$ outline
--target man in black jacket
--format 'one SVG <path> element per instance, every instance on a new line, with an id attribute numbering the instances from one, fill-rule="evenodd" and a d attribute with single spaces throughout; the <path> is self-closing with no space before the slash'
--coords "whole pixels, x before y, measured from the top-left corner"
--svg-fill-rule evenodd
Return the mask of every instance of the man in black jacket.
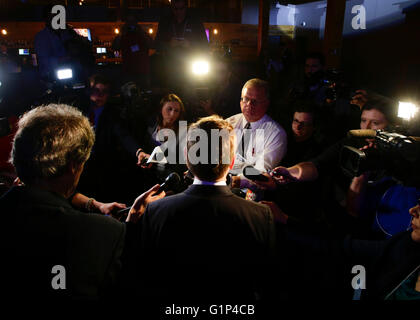
<path id="1" fill-rule="evenodd" d="M 90 213 L 95 201 L 78 194 L 78 203 L 83 209 L 77 208 L 70 201 L 74 193 L 94 142 L 94 133 L 87 119 L 75 108 L 65 105 L 49 105 L 36 108 L 25 114 L 19 121 L 19 127 L 14 140 L 11 160 L 23 185 L 14 187 L 0 199 L 0 209 L 6 222 L 3 226 L 1 234 L 1 242 L 4 247 L 2 266 L 2 283 L 12 301 L 34 301 L 42 298 L 87 299 L 109 298 L 108 290 L 114 286 L 121 264 L 121 258 L 126 230 L 125 225 L 112 218 Z M 127 222 L 138 219 L 149 199 L 150 192 L 139 196 L 131 210 Z"/>
<path id="2" fill-rule="evenodd" d="M 260 297 L 264 287 L 264 276 L 269 274 L 268 265 L 274 248 L 275 236 L 273 217 L 268 207 L 236 197 L 226 185 L 226 178 L 234 156 L 235 139 L 230 125 L 218 116 L 213 116 L 200 119 L 190 127 L 187 143 L 187 165 L 195 178 L 193 185 L 184 192 L 161 200 L 148 206 L 143 217 L 142 245 L 147 257 L 145 261 L 151 262 L 150 271 L 157 277 L 150 277 L 151 281 L 146 286 L 148 292 L 155 292 L 160 296 L 166 298 L 175 296 L 183 301 L 187 299 L 218 301 L 217 299 L 237 299 L 241 301 L 254 300 L 257 293 Z"/>

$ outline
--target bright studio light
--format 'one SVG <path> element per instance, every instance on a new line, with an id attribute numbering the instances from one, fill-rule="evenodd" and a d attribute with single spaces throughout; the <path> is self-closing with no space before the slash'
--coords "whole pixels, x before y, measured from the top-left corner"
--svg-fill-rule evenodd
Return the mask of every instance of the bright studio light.
<path id="1" fill-rule="evenodd" d="M 72 69 L 61 69 L 57 71 L 57 77 L 59 80 L 63 80 L 70 79 L 74 76 L 73 75 Z"/>
<path id="2" fill-rule="evenodd" d="M 213 32 L 214 35 L 217 35 L 218 33 L 218 29 L 214 29 Z"/>
<path id="3" fill-rule="evenodd" d="M 409 120 L 414 117 L 416 113 L 417 113 L 419 108 L 413 103 L 407 102 L 401 102 L 400 100 L 399 104 L 398 113 L 398 117 L 402 118 L 406 120 Z"/>
<path id="4" fill-rule="evenodd" d="M 192 63 L 192 71 L 195 75 L 199 75 L 199 76 L 208 74 L 209 70 L 209 65 L 208 61 L 204 60 L 197 60 Z"/>
<path id="5" fill-rule="evenodd" d="M 119 32 L 120 32 L 118 28 L 115 28 L 114 31 L 115 34 L 119 34 Z"/>
<path id="6" fill-rule="evenodd" d="M 149 34 L 153 34 L 153 29 L 152 28 L 148 28 L 150 29 L 148 30 Z"/>
<path id="7" fill-rule="evenodd" d="M 7 30 L 6 29 L 2 29 L 1 32 L 3 35 L 7 35 Z"/>

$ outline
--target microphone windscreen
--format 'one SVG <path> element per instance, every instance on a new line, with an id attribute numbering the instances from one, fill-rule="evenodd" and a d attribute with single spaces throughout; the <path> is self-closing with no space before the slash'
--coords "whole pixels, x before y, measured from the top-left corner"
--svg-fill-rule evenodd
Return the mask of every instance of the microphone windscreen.
<path id="1" fill-rule="evenodd" d="M 358 130 L 350 130 L 348 133 L 348 137 L 369 138 L 375 138 L 376 136 L 376 130 L 368 129 L 360 129 Z"/>

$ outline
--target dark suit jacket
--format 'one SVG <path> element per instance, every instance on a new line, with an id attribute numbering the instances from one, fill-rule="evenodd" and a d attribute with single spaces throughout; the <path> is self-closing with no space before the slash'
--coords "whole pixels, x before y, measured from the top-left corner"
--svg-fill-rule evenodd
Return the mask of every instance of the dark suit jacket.
<path id="1" fill-rule="evenodd" d="M 150 287 L 150 291 L 156 290 L 169 296 L 193 298 L 248 298 L 252 299 L 255 292 L 259 292 L 265 282 L 259 277 L 267 272 L 261 270 L 268 266 L 271 254 L 274 249 L 275 237 L 275 227 L 270 209 L 266 206 L 245 200 L 235 195 L 225 186 L 192 185 L 184 192 L 149 204 L 143 217 L 142 246 L 151 267 L 150 283 L 145 286 Z"/>
<path id="2" fill-rule="evenodd" d="M 13 188 L 0 199 L 0 208 L 3 218 L 7 223 L 2 225 L 2 243 L 5 247 L 2 265 L 6 272 L 2 274 L 4 284 L 7 280 L 7 286 L 11 293 L 30 297 L 32 301 L 41 297 L 56 298 L 97 299 L 112 285 L 121 266 L 120 261 L 125 235 L 125 225 L 111 218 L 99 215 L 80 212 L 74 209 L 67 200 L 58 194 L 23 186 Z M 52 278 L 58 274 L 52 274 L 52 268 L 56 265 L 64 266 L 66 274 L 66 290 L 53 290 L 51 284 Z"/>

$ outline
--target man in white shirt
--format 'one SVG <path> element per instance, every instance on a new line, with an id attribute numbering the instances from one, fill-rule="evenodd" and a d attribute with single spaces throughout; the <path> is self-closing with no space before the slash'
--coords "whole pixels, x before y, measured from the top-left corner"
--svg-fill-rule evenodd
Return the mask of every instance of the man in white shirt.
<path id="1" fill-rule="evenodd" d="M 257 187 L 242 175 L 242 169 L 249 164 L 262 172 L 266 172 L 274 168 L 282 159 L 286 153 L 287 149 L 287 136 L 285 131 L 279 124 L 266 114 L 268 108 L 270 103 L 269 96 L 269 85 L 266 81 L 255 78 L 247 81 L 243 87 L 242 91 L 240 104 L 242 112 L 227 119 L 227 120 L 234 128 L 238 143 L 237 148 L 234 167 L 230 172 L 238 175 L 233 177 L 232 182 L 232 187 L 248 188 L 252 186 Z"/>

